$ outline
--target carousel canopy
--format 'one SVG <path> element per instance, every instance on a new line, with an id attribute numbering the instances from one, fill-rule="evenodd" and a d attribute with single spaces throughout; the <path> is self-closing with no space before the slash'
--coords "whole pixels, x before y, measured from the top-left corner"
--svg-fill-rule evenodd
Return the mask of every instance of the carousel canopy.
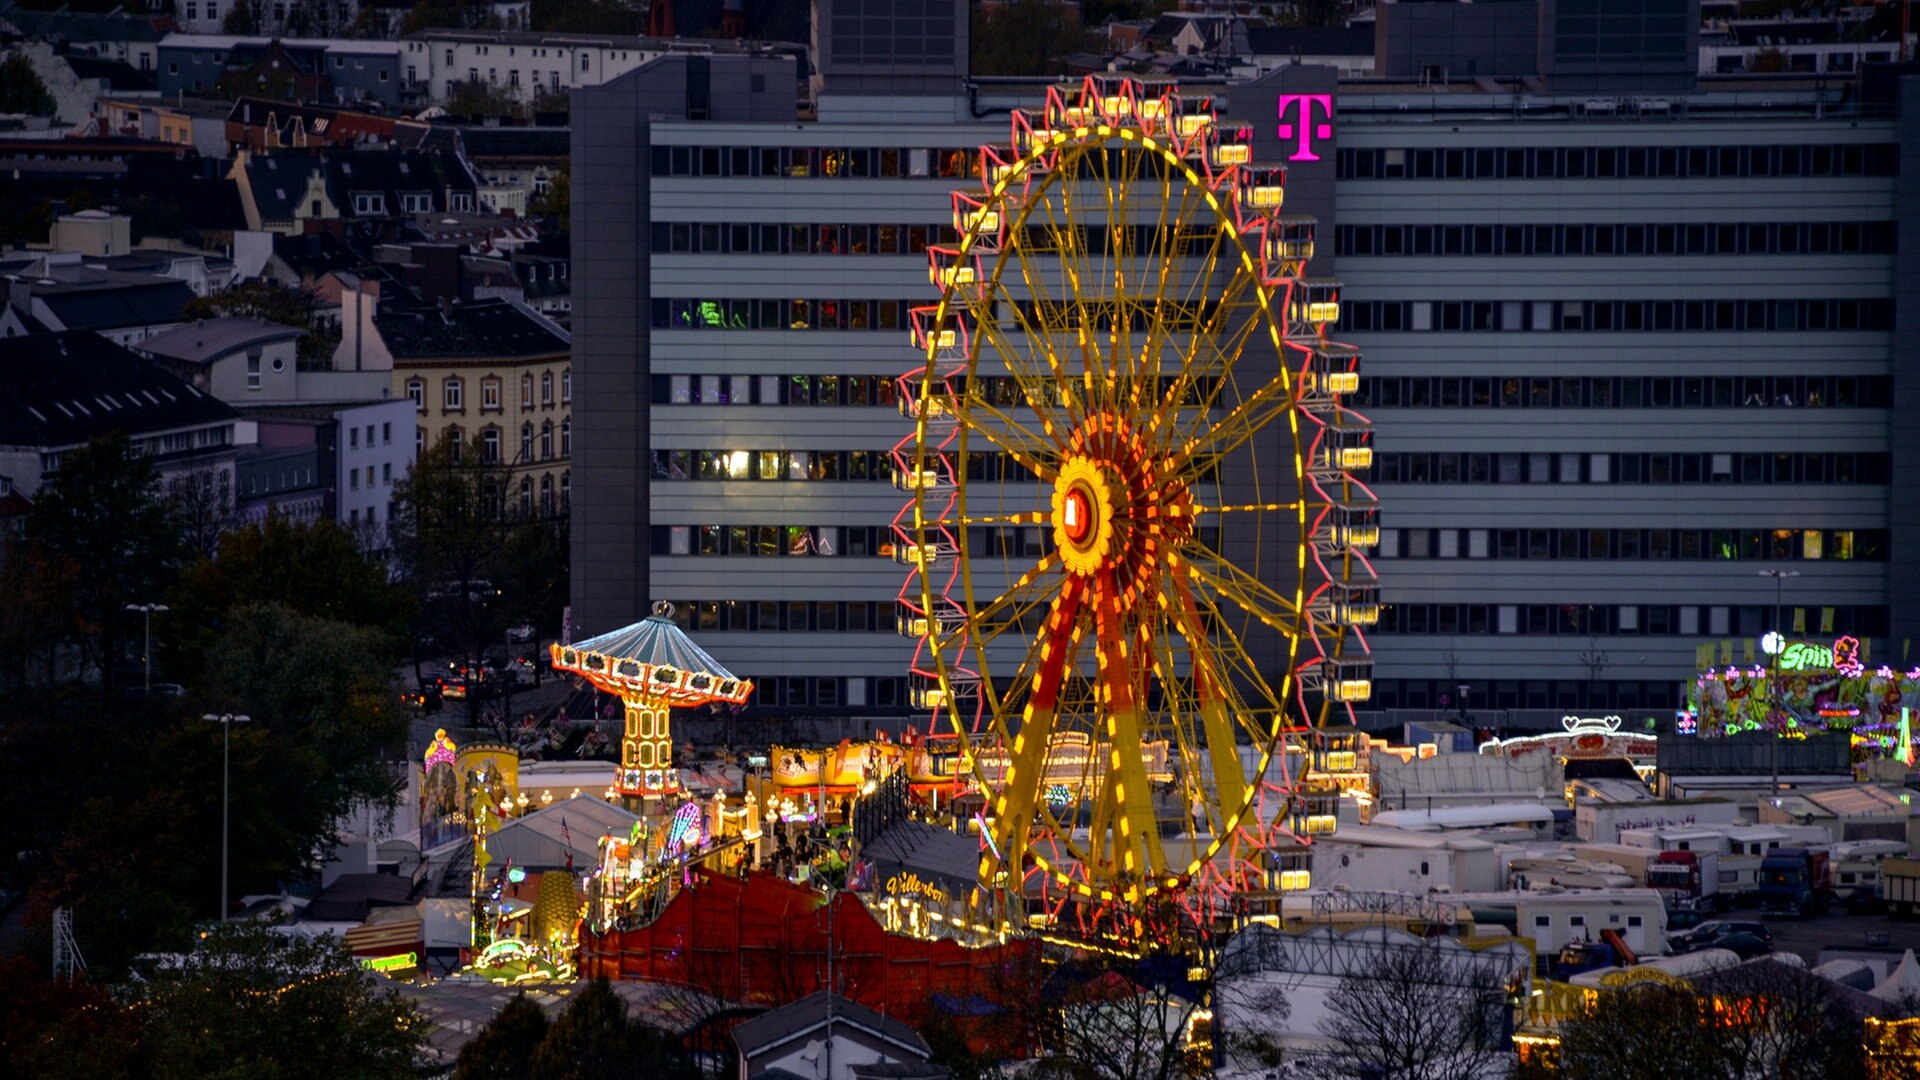
<path id="1" fill-rule="evenodd" d="M 752 683 L 736 677 L 695 643 L 671 619 L 667 609 L 624 628 L 568 645 L 552 646 L 555 667 L 581 675 L 606 691 L 627 696 L 656 699 L 676 705 L 693 705 L 716 701 L 743 703 L 751 693 Z"/>

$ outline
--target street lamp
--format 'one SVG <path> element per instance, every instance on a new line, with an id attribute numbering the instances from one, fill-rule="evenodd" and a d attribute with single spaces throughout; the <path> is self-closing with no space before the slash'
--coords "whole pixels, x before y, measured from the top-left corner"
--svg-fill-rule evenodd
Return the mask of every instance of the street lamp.
<path id="1" fill-rule="evenodd" d="M 126 604 L 124 610 L 142 612 L 144 617 L 144 635 L 143 660 L 145 672 L 144 677 L 144 694 L 151 696 L 151 615 L 156 612 L 168 612 L 168 605 L 155 603 L 145 604 Z"/>
<path id="2" fill-rule="evenodd" d="M 250 716 L 227 713 L 227 714 L 203 714 L 203 721 L 221 723 L 223 730 L 223 789 L 222 814 L 221 894 L 218 916 L 224 922 L 227 916 L 229 892 L 228 886 L 229 848 L 230 760 L 230 735 L 232 723 L 250 723 Z"/>
<path id="3" fill-rule="evenodd" d="M 1776 599 L 1771 629 L 1761 638 L 1760 645 L 1769 658 L 1771 670 L 1768 695 L 1769 723 L 1773 727 L 1770 754 L 1772 766 L 1771 791 L 1776 797 L 1780 792 L 1779 771 L 1779 734 L 1775 712 L 1779 708 L 1778 691 L 1778 677 L 1780 658 L 1786 647 L 1786 637 L 1781 633 L 1782 593 L 1785 579 L 1801 576 L 1798 571 L 1775 569 L 1764 569 L 1757 572 L 1759 576 L 1772 578 L 1776 584 Z"/>

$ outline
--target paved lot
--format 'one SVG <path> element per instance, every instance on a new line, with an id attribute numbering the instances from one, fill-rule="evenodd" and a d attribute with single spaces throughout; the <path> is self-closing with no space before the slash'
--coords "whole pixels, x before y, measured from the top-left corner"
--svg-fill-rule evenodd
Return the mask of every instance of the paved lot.
<path id="1" fill-rule="evenodd" d="M 1796 952 L 1813 965 L 1840 956 L 1891 953 L 1896 959 L 1907 948 L 1920 953 L 1920 920 L 1893 921 L 1883 914 L 1853 915 L 1842 912 L 1833 912 L 1820 917 L 1801 919 L 1771 917 L 1763 918 L 1772 933 L 1776 950 Z M 1761 918 L 1750 909 L 1737 909 L 1721 917 L 1740 919 Z M 1876 938 L 1870 940 L 1870 935 L 1885 935 L 1884 944 Z"/>

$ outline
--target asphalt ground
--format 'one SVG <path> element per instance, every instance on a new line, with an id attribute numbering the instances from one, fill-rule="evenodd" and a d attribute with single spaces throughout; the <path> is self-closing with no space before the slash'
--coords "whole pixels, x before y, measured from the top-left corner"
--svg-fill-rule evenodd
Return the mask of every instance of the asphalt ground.
<path id="1" fill-rule="evenodd" d="M 1736 909 L 1723 914 L 1719 918 L 1763 921 L 1771 931 L 1776 952 L 1795 952 L 1812 965 L 1836 958 L 1886 954 L 1896 959 L 1908 948 L 1920 953 L 1920 919 L 1894 920 L 1883 914 L 1851 914 L 1844 911 L 1831 911 L 1825 915 L 1799 919 L 1775 916 L 1762 917 L 1750 909 Z"/>

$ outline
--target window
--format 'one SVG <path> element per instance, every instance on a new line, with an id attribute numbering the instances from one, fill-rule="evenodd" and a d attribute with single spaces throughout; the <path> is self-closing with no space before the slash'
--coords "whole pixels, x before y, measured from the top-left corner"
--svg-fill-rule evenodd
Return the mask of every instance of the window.
<path id="1" fill-rule="evenodd" d="M 532 481 L 530 477 L 523 477 L 520 484 L 520 507 L 522 514 L 531 515 L 533 502 L 533 492 Z"/>
<path id="2" fill-rule="evenodd" d="M 524 462 L 532 460 L 534 431 L 531 423 L 524 423 L 521 429 L 520 444 L 520 461 Z"/>
<path id="3" fill-rule="evenodd" d="M 540 439 L 540 460 L 550 460 L 553 456 L 553 428 L 551 422 L 546 422 L 542 424 Z"/>
<path id="4" fill-rule="evenodd" d="M 249 353 L 246 359 L 246 383 L 248 391 L 259 390 L 261 386 L 261 356 L 257 353 Z"/>
<path id="5" fill-rule="evenodd" d="M 541 381 L 541 403 L 543 407 L 553 405 L 554 401 L 553 396 L 553 376 L 552 371 L 542 372 Z"/>
<path id="6" fill-rule="evenodd" d="M 561 428 L 560 456 L 564 458 L 570 457 L 571 449 L 571 423 L 568 419 L 562 421 Z"/>
<path id="7" fill-rule="evenodd" d="M 533 408 L 533 382 L 531 374 L 522 374 L 521 379 L 521 409 L 529 409 Z"/>
<path id="8" fill-rule="evenodd" d="M 382 463 L 382 484 L 386 486 L 391 486 L 392 482 L 392 463 Z"/>
<path id="9" fill-rule="evenodd" d="M 415 452 L 417 456 L 425 452 L 425 433 L 424 428 L 416 427 Z"/>
<path id="10" fill-rule="evenodd" d="M 382 436 L 382 445 L 391 445 L 391 422 L 383 422 L 381 426 Z"/>
<path id="11" fill-rule="evenodd" d="M 360 432 L 358 426 L 349 428 L 349 445 L 350 449 L 358 449 Z"/>
<path id="12" fill-rule="evenodd" d="M 483 461 L 488 464 L 496 464 L 500 462 L 501 442 L 500 432 L 498 428 L 490 427 L 483 431 L 482 437 L 483 447 Z"/>
<path id="13" fill-rule="evenodd" d="M 488 377 L 482 380 L 482 410 L 498 411 L 501 407 L 501 387 L 499 378 Z"/>
<path id="14" fill-rule="evenodd" d="M 463 381 L 458 377 L 448 377 L 443 384 L 443 411 L 463 411 Z"/>
<path id="15" fill-rule="evenodd" d="M 561 378 L 561 398 L 562 404 L 570 404 L 572 399 L 572 387 L 571 370 L 563 371 Z"/>

